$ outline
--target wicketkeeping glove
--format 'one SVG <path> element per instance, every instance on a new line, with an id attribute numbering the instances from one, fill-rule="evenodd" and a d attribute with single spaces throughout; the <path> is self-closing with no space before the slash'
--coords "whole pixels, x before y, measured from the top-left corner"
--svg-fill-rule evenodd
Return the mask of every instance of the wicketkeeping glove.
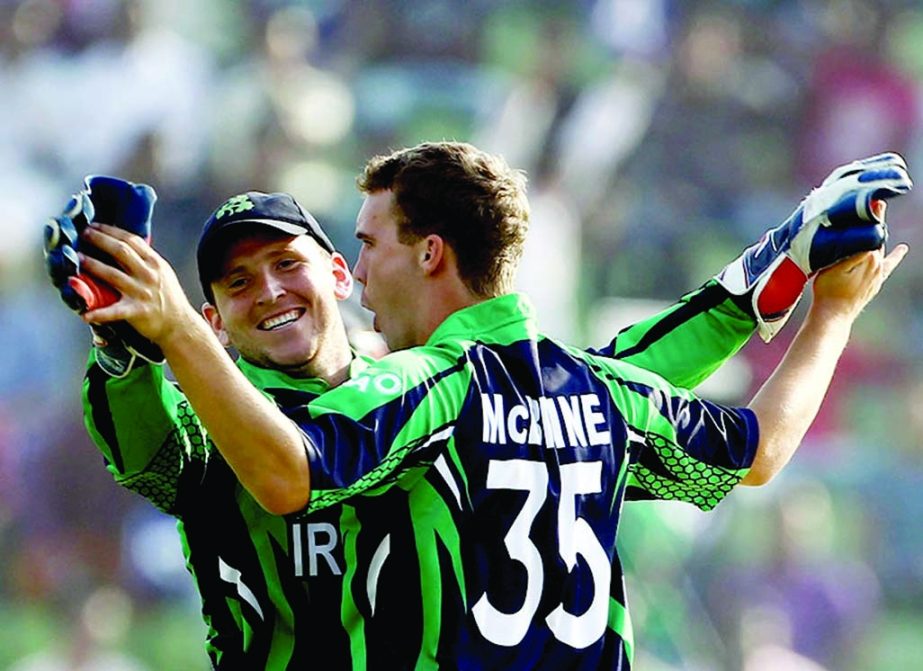
<path id="1" fill-rule="evenodd" d="M 717 279 L 731 294 L 749 296 L 760 336 L 767 343 L 782 328 L 800 299 L 807 280 L 817 272 L 857 253 L 881 248 L 887 237 L 886 223 L 872 203 L 910 192 L 912 185 L 904 159 L 896 153 L 884 153 L 839 167 L 805 197 L 790 217 L 777 227 L 766 232 L 758 242 L 744 250 L 743 254 L 722 270 Z"/>
<path id="2" fill-rule="evenodd" d="M 114 260 L 83 241 L 80 236 L 89 223 L 95 221 L 120 227 L 151 241 L 151 218 L 156 195 L 150 186 L 104 176 L 87 176 L 84 181 L 86 189 L 74 194 L 61 214 L 50 219 L 44 230 L 44 252 L 46 271 L 66 304 L 78 314 L 109 305 L 118 300 L 119 295 L 111 286 L 81 271 L 78 250 L 113 265 L 117 265 Z M 162 363 L 164 358 L 160 348 L 142 336 L 126 321 L 92 325 L 93 343 L 97 350 L 97 362 L 110 376 L 121 377 L 127 374 L 139 358 L 154 363 Z"/>

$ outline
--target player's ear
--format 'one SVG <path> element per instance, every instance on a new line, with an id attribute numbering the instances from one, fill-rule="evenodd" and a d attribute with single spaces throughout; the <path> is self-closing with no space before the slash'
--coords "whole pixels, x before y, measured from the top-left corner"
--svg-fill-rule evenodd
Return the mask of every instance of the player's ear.
<path id="1" fill-rule="evenodd" d="M 346 300 L 351 295 L 354 284 L 353 277 L 349 269 L 349 265 L 341 253 L 335 252 L 331 256 L 332 269 L 335 281 L 334 290 L 335 297 L 339 300 Z"/>
<path id="2" fill-rule="evenodd" d="M 435 234 L 431 234 L 422 239 L 419 251 L 419 263 L 425 274 L 431 274 L 437 270 L 442 262 L 445 252 L 445 242 L 441 236 Z"/>
<path id="3" fill-rule="evenodd" d="M 201 312 L 208 323 L 209 323 L 223 347 L 230 347 L 230 340 L 226 331 L 223 325 L 223 321 L 216 307 L 208 302 L 204 302 L 201 308 Z"/>

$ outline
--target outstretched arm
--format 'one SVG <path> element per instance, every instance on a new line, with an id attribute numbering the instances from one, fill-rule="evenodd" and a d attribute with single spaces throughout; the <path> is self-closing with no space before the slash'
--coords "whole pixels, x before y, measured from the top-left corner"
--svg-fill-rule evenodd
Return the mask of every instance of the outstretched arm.
<path id="1" fill-rule="evenodd" d="M 803 286 L 816 272 L 858 252 L 879 249 L 886 238 L 885 200 L 908 192 L 912 184 L 902 157 L 890 152 L 850 163 L 834 170 L 821 186 L 811 192 L 786 221 L 770 230 L 712 280 L 654 317 L 623 329 L 609 345 L 597 353 L 618 358 L 659 374 L 674 385 L 691 389 L 708 377 L 747 342 L 756 329 L 767 343 L 782 327 L 802 295 Z"/>
<path id="2" fill-rule="evenodd" d="M 818 411 L 829 386 L 838 360 L 847 343 L 852 325 L 866 304 L 877 294 L 883 283 L 904 257 L 909 248 L 903 244 L 897 246 L 887 257 L 882 250 L 860 254 L 819 273 L 814 281 L 814 299 L 803 324 L 779 366 L 754 397 L 749 406 L 757 416 L 760 428 L 759 447 L 750 471 L 741 483 L 747 485 L 761 485 L 766 483 L 786 465 L 801 442 Z"/>
<path id="3" fill-rule="evenodd" d="M 715 280 L 710 280 L 705 285 L 685 295 L 673 305 L 651 317 L 622 329 L 607 347 L 592 352 L 629 362 L 657 374 L 675 386 L 692 389 L 711 375 L 746 344 L 756 330 L 756 319 L 737 304 L 729 292 Z"/>
<path id="4" fill-rule="evenodd" d="M 243 485 L 268 512 L 280 514 L 299 509 L 307 503 L 309 492 L 309 471 L 302 435 L 294 424 L 268 399 L 251 384 L 234 364 L 210 328 L 191 305 L 170 265 L 140 237 L 111 226 L 93 224 L 84 234 L 91 243 L 114 258 L 121 267 L 117 268 L 81 255 L 82 267 L 89 273 L 115 287 L 122 297 L 114 304 L 84 313 L 83 318 L 89 324 L 125 320 L 144 336 L 160 346 L 178 383 L 214 442 Z"/>

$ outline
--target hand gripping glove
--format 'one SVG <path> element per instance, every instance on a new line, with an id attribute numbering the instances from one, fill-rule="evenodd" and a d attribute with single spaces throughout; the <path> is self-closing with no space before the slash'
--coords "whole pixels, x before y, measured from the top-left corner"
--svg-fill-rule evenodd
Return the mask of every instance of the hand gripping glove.
<path id="1" fill-rule="evenodd" d="M 796 210 L 779 226 L 766 232 L 758 242 L 744 250 L 741 256 L 724 268 L 716 279 L 733 295 L 749 297 L 760 337 L 767 343 L 782 328 L 800 299 L 805 284 L 815 273 L 854 254 L 880 248 L 887 238 L 887 230 L 880 201 L 909 192 L 913 185 L 903 158 L 896 153 L 884 153 L 839 167 L 804 198 Z"/>
<path id="2" fill-rule="evenodd" d="M 81 271 L 77 250 L 116 266 L 114 259 L 83 242 L 80 236 L 90 222 L 96 221 L 119 227 L 141 236 L 149 242 L 151 235 L 151 216 L 157 195 L 151 187 L 105 176 L 87 176 L 84 181 L 86 189 L 73 195 L 61 215 L 49 219 L 44 232 L 44 253 L 46 270 L 65 303 L 78 314 L 112 304 L 118 300 L 119 295 L 111 286 Z M 164 357 L 159 347 L 141 335 L 125 321 L 92 325 L 93 343 L 97 350 L 97 361 L 103 370 L 113 377 L 124 377 L 140 358 L 153 363 L 163 363 Z"/>

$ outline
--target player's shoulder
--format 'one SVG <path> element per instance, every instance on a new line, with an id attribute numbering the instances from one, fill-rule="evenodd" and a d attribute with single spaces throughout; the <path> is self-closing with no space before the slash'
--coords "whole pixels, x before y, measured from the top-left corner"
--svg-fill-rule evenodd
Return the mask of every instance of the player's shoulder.
<path id="1" fill-rule="evenodd" d="M 626 383 L 636 383 L 647 386 L 660 388 L 670 384 L 658 374 L 643 368 L 633 363 L 592 350 L 588 350 L 554 341 L 556 345 L 567 355 L 581 362 L 599 376 L 611 380 Z"/>
<path id="2" fill-rule="evenodd" d="M 449 348 L 427 345 L 394 352 L 370 363 L 354 375 L 342 387 L 356 389 L 383 388 L 389 390 L 405 390 L 443 378 L 448 374 L 460 371 L 459 356 Z"/>

